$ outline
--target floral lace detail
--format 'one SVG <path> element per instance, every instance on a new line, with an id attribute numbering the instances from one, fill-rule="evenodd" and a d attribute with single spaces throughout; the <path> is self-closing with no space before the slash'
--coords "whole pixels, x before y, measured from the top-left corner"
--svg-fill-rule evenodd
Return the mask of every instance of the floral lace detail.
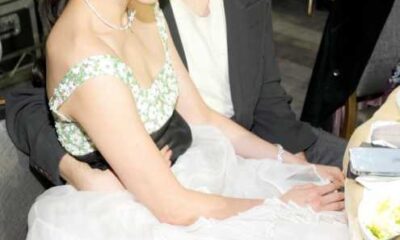
<path id="1" fill-rule="evenodd" d="M 260 211 L 264 213 L 262 217 L 266 217 L 267 222 L 265 230 L 265 239 L 276 239 L 275 233 L 282 223 L 292 223 L 315 224 L 319 223 L 336 224 L 347 224 L 346 216 L 344 212 L 324 212 L 318 213 L 312 210 L 310 206 L 306 207 L 302 207 L 292 202 L 287 203 L 287 204 L 276 198 L 265 200 L 264 204 L 258 207 L 253 208 L 256 211 Z"/>
<path id="2" fill-rule="evenodd" d="M 276 234 L 282 224 L 294 223 L 297 224 L 306 224 L 306 225 L 323 223 L 335 225 L 335 224 L 342 225 L 347 225 L 347 220 L 345 212 L 324 212 L 318 213 L 312 210 L 311 207 L 301 207 L 293 203 L 286 204 L 277 198 L 265 199 L 264 204 L 255 207 L 230 218 L 226 219 L 222 221 L 213 219 L 200 218 L 196 223 L 190 226 L 191 229 L 195 229 L 205 225 L 209 225 L 212 232 L 212 227 L 218 228 L 220 226 L 234 226 L 238 229 L 249 228 L 253 222 L 264 222 L 265 224 L 262 232 L 254 232 L 254 236 L 249 236 L 247 232 L 243 233 L 239 232 L 234 232 L 237 239 L 259 239 L 278 240 Z"/>
<path id="3" fill-rule="evenodd" d="M 129 86 L 135 99 L 139 115 L 148 133 L 155 132 L 163 126 L 171 116 L 175 107 L 178 95 L 178 90 L 177 79 L 170 60 L 167 44 L 168 38 L 168 34 L 165 19 L 157 3 L 155 9 L 157 24 L 162 42 L 165 52 L 165 63 L 149 88 L 142 88 L 137 82 L 131 69 L 126 64 L 116 57 L 109 55 L 105 55 L 93 56 L 85 59 L 70 69 L 54 92 L 54 94 L 49 103 L 50 108 L 55 118 L 55 125 L 59 141 L 68 152 L 75 156 L 79 156 L 87 154 L 96 150 L 95 146 L 79 124 L 70 120 L 58 111 L 59 107 L 72 95 L 75 90 L 87 80 L 93 78 L 100 76 L 110 76 L 117 77 Z"/>

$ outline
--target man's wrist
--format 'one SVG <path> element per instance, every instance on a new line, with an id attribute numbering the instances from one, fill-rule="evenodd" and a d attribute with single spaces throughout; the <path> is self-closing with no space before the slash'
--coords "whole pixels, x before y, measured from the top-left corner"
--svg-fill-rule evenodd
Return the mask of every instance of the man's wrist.
<path id="1" fill-rule="evenodd" d="M 306 156 L 304 152 L 299 152 L 293 155 L 298 159 L 298 162 L 303 164 L 307 164 L 309 163 Z"/>
<path id="2" fill-rule="evenodd" d="M 306 162 L 308 162 L 307 159 L 307 158 L 304 151 L 300 152 L 293 154 L 298 158 Z"/>
<path id="3" fill-rule="evenodd" d="M 305 158 L 299 157 L 298 158 L 297 154 L 293 154 L 289 152 L 285 151 L 283 155 L 282 154 L 285 163 L 301 164 L 306 165 L 304 164 L 309 164 L 307 160 Z"/>

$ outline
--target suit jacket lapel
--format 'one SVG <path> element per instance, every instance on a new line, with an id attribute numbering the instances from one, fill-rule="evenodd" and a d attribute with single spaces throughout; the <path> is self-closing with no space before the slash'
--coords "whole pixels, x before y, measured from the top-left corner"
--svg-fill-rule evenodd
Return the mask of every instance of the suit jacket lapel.
<path id="1" fill-rule="evenodd" d="M 263 57 L 263 21 L 265 21 L 265 1 L 257 0 L 224 0 L 227 29 L 228 57 L 229 61 L 229 74 L 232 100 L 235 112 L 235 119 L 242 124 L 246 126 L 250 124 L 248 115 L 251 107 L 255 105 L 260 87 L 262 82 L 260 68 Z"/>
<path id="2" fill-rule="evenodd" d="M 173 11 L 172 7 L 169 0 L 164 0 L 166 1 L 160 1 L 161 7 L 165 16 L 170 31 L 172 36 L 173 41 L 178 52 L 186 68 L 188 69 L 187 61 L 186 58 L 183 46 L 181 40 L 176 22 Z"/>
<path id="3" fill-rule="evenodd" d="M 227 33 L 228 55 L 229 77 L 231 92 L 231 96 L 235 111 L 235 118 L 238 118 L 237 113 L 237 109 L 241 109 L 241 105 L 242 93 L 240 83 L 240 71 L 239 67 L 240 63 L 240 53 L 236 50 L 240 49 L 240 45 L 241 38 L 240 34 L 241 30 L 240 31 L 239 6 L 237 5 L 237 1 L 231 0 L 224 0 L 224 4 L 226 20 Z"/>

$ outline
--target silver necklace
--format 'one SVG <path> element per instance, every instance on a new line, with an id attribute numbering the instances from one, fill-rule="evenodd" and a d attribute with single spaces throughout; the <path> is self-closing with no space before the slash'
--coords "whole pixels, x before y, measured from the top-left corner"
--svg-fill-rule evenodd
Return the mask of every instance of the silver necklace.
<path id="1" fill-rule="evenodd" d="M 89 2 L 89 0 L 84 0 L 84 1 L 89 8 L 96 16 L 102 23 L 115 30 L 126 31 L 124 30 L 130 29 L 133 23 L 135 16 L 135 11 L 129 10 L 127 12 L 128 19 L 127 23 L 121 26 L 117 26 L 113 24 L 108 22 L 105 18 L 104 19 L 96 9 L 94 5 Z"/>

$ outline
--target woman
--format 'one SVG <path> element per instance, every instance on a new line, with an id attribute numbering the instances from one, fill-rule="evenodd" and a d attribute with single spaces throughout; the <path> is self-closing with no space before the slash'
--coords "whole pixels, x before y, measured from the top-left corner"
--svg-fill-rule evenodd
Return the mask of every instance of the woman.
<path id="1" fill-rule="evenodd" d="M 342 209 L 343 194 L 334 191 L 338 188 L 334 183 L 319 187 L 312 185 L 297 185 L 302 182 L 325 183 L 316 173 L 312 166 L 289 164 L 302 161 L 278 147 L 260 139 L 229 120 L 210 110 L 201 100 L 172 43 L 162 14 L 155 0 L 118 0 L 112 1 L 90 0 L 70 0 L 63 13 L 53 28 L 47 42 L 47 87 L 50 107 L 55 117 L 59 140 L 69 153 L 86 162 L 96 151 L 105 159 L 115 178 L 127 191 L 114 193 L 80 192 L 68 186 L 53 188 L 38 198 L 29 215 L 29 239 L 39 239 L 112 239 L 240 239 L 259 239 L 282 238 L 303 234 L 305 239 L 312 239 L 307 234 L 312 233 L 316 239 L 326 238 L 341 239 L 345 235 L 346 225 L 340 222 L 342 215 L 337 213 L 315 213 L 309 208 L 284 203 L 289 201 L 302 205 L 311 205 L 317 210 L 329 211 Z M 164 148 L 160 151 L 151 137 L 176 116 L 180 114 L 192 126 L 193 144 L 178 160 L 171 170 L 169 160 L 172 153 Z M 275 160 L 251 161 L 235 155 L 253 159 L 279 159 L 286 164 Z M 318 167 L 320 173 L 330 175 L 326 168 Z M 174 226 L 191 224 L 190 228 Z M 331 192 L 324 198 L 316 197 Z M 196 4 L 196 10 L 203 9 Z M 288 229 L 294 230 L 288 236 Z"/>

